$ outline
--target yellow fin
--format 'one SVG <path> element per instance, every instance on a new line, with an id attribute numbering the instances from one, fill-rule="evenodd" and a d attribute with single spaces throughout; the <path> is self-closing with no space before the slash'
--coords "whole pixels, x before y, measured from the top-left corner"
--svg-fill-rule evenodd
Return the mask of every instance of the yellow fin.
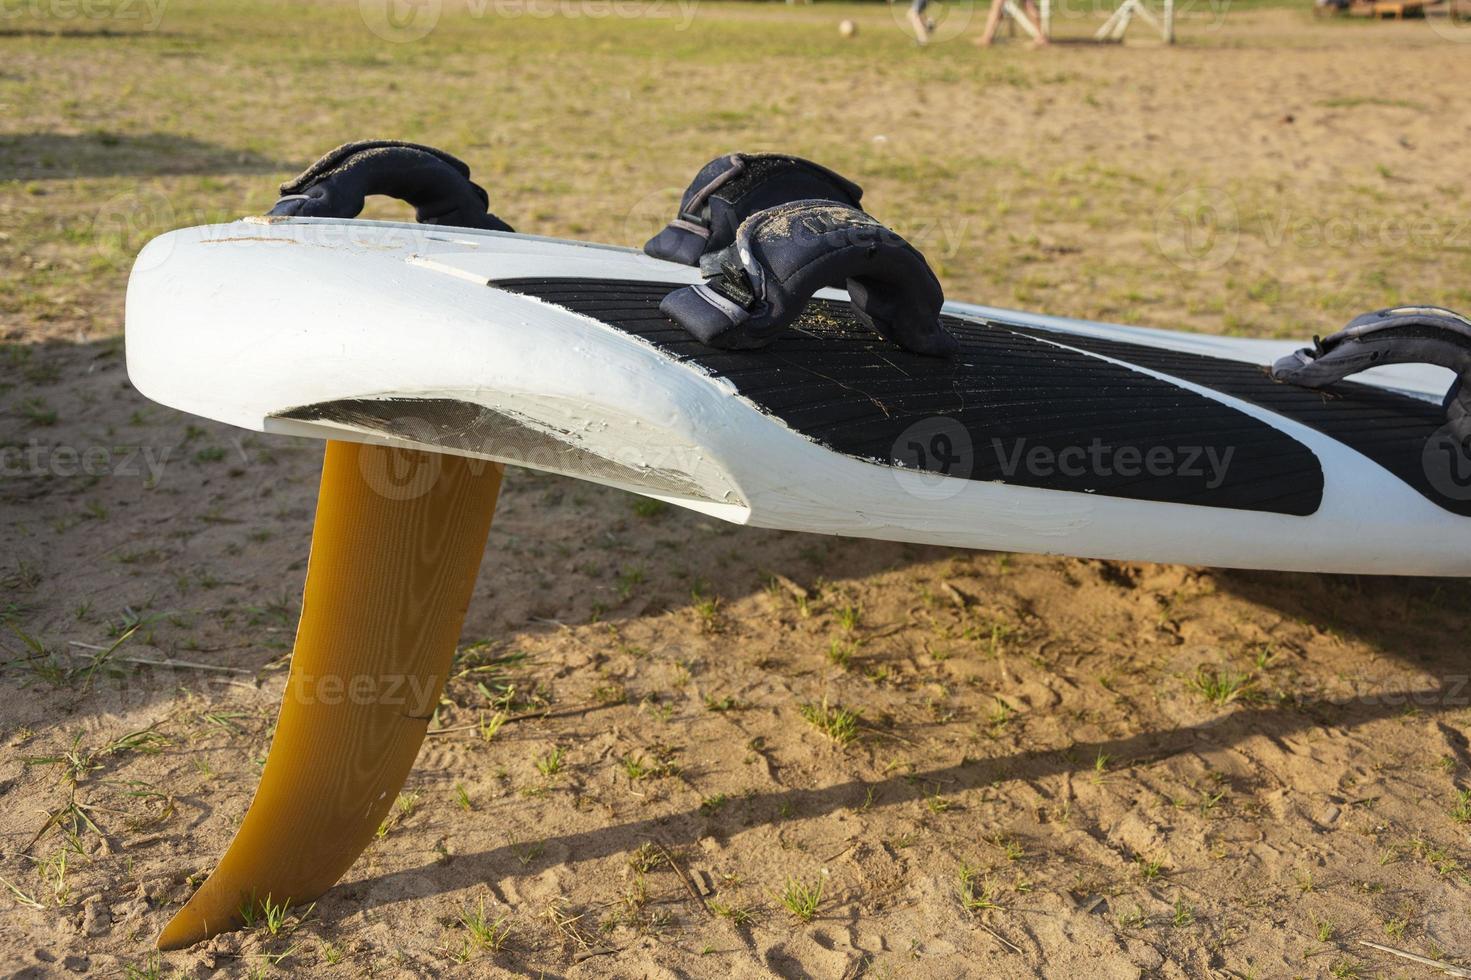
<path id="1" fill-rule="evenodd" d="M 233 842 L 209 878 L 165 927 L 157 942 L 161 950 L 179 949 L 242 925 L 242 909 L 264 900 L 300 907 L 333 886 L 370 842 L 400 790 L 418 752 L 448 672 L 491 525 L 502 473 L 501 464 L 441 454 L 332 441 L 327 445 L 301 615 L 282 709 L 259 787 Z"/>

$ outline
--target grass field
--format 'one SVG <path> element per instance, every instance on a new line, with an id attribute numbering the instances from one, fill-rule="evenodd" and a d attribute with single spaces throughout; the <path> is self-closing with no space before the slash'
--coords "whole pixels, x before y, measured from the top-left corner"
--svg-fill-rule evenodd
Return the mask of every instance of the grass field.
<path id="1" fill-rule="evenodd" d="M 1455 152 L 1465 128 L 1452 81 L 1384 94 L 1364 89 L 1362 64 L 1409 57 L 1420 76 L 1455 79 L 1465 50 L 1425 25 L 1314 24 L 1304 13 L 1185 13 L 1177 50 L 1061 48 L 1041 55 L 1018 43 L 980 53 L 970 42 L 983 11 L 970 11 L 969 33 L 919 52 L 883 6 L 765 7 L 657 0 L 608 8 L 647 16 L 599 16 L 592 0 L 561 17 L 443 15 L 433 33 L 413 43 L 386 43 L 364 26 L 356 4 L 170 4 L 157 30 L 133 34 L 127 21 L 78 23 L 14 21 L 0 88 L 9 121 L 0 142 L 6 234 L 0 311 L 34 331 L 65 337 L 116 334 L 121 281 L 138 245 L 154 232 L 264 208 L 276 182 L 339 141 L 379 133 L 444 145 L 470 161 L 512 223 L 541 232 L 636 244 L 667 211 L 690 171 L 725 148 L 792 148 L 861 178 L 875 209 L 928 250 L 951 294 L 1083 316 L 1252 334 L 1298 335 L 1432 288 L 1448 303 L 1470 304 L 1471 228 Z M 845 15 L 861 23 L 859 38 L 846 43 L 833 27 Z M 1061 30 L 1096 23 L 1059 10 Z"/>
<path id="2" fill-rule="evenodd" d="M 422 140 L 462 156 L 517 230 L 637 245 L 665 221 L 693 170 L 720 151 L 781 148 L 820 160 L 862 183 L 868 207 L 926 251 L 953 299 L 1232 335 L 1309 337 L 1376 307 L 1414 300 L 1471 308 L 1471 212 L 1463 153 L 1471 137 L 1471 38 L 1453 23 L 1320 22 L 1299 6 L 1236 4 L 1183 9 L 1179 45 L 974 47 L 985 9 L 942 7 L 941 42 L 920 50 L 886 5 L 681 3 L 446 4 L 430 32 L 376 19 L 374 2 L 97 4 L 36 0 L 0 11 L 0 536 L 0 907 L 10 903 L 0 962 L 17 970 L 386 974 L 618 976 L 1415 976 L 1423 968 L 1359 944 L 1365 939 L 1441 961 L 1471 962 L 1471 780 L 1464 583 L 1247 573 L 964 552 L 733 529 L 603 489 L 524 471 L 511 472 L 451 684 L 406 792 L 361 862 L 324 900 L 184 953 L 151 957 L 151 940 L 221 852 L 248 804 L 269 741 L 299 602 L 320 455 L 317 445 L 244 433 L 151 406 L 127 386 L 120 345 L 125 278 L 135 251 L 157 231 L 265 210 L 277 184 L 336 143 L 369 136 Z M 1105 13 L 1059 4 L 1059 32 L 1084 36 Z"/>

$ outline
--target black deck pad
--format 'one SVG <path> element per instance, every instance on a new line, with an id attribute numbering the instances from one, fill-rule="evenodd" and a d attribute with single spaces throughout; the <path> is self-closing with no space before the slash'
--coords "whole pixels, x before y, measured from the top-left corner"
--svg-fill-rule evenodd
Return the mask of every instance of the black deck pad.
<path id="1" fill-rule="evenodd" d="M 1427 442 L 1447 424 L 1444 408 L 1438 404 L 1368 385 L 1344 381 L 1317 390 L 1274 381 L 1263 367 L 1247 363 L 1098 338 L 1081 337 L 1032 328 L 1016 328 L 1037 338 L 1051 337 L 1070 346 L 1122 360 L 1239 398 L 1319 431 L 1371 459 L 1443 509 L 1462 516 L 1471 516 L 1471 500 L 1445 494 L 1431 481 L 1425 458 Z"/>
<path id="2" fill-rule="evenodd" d="M 1324 481 L 1317 457 L 1294 438 L 1240 411 L 1160 379 L 1044 341 L 1045 332 L 945 316 L 945 325 L 961 343 L 961 354 L 948 359 L 909 354 L 884 341 L 856 319 L 847 303 L 814 299 L 794 327 L 795 332 L 758 351 L 720 351 L 700 344 L 658 310 L 660 300 L 681 284 L 562 278 L 523 278 L 492 282 L 493 287 L 536 297 L 639 337 L 674 359 L 727 380 L 756 407 L 824 446 L 858 459 L 977 480 L 1133 499 L 1301 515 L 1317 511 Z"/>

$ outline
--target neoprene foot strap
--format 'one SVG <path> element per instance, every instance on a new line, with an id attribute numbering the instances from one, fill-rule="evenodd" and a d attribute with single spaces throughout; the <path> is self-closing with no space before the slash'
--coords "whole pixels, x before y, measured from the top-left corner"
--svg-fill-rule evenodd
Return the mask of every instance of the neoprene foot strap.
<path id="1" fill-rule="evenodd" d="M 314 217 L 355 218 L 362 212 L 366 196 L 385 195 L 413 205 L 419 223 L 512 232 L 510 226 L 488 211 L 487 191 L 470 180 L 470 168 L 456 157 L 432 147 L 396 140 L 374 140 L 345 143 L 322 157 L 299 176 L 280 185 L 281 198 L 268 214 Z"/>
<path id="2" fill-rule="evenodd" d="M 958 344 L 940 323 L 943 289 L 921 254 L 898 235 L 858 209 L 820 200 L 797 201 L 759 212 L 746 219 L 736 231 L 734 243 L 718 255 L 719 271 L 704 283 L 670 292 L 659 308 L 704 344 L 729 349 L 764 347 L 796 320 L 816 291 L 825 287 L 846 287 L 858 316 L 885 338 L 914 353 L 945 356 L 958 350 Z"/>
<path id="3" fill-rule="evenodd" d="M 1436 307 L 1398 307 L 1360 315 L 1338 332 L 1275 362 L 1271 371 L 1275 380 L 1318 389 L 1375 366 L 1404 363 L 1424 363 L 1449 368 L 1458 374 L 1442 402 L 1457 440 L 1471 439 L 1471 386 L 1466 383 L 1471 370 L 1471 319 L 1447 309 Z"/>
<path id="4" fill-rule="evenodd" d="M 721 250 L 730 245 L 740 224 L 758 211 L 799 200 L 825 200 L 857 209 L 863 193 L 861 187 L 823 166 L 791 155 L 732 153 L 719 157 L 702 167 L 684 193 L 677 218 L 646 243 L 643 250 L 651 256 L 688 265 L 701 265 L 701 257 Z"/>

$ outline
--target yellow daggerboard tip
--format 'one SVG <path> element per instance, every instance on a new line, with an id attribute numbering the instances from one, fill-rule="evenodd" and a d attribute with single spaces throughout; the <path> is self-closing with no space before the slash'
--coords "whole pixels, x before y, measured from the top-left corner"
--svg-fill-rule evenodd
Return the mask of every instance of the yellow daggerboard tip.
<path id="1" fill-rule="evenodd" d="M 179 949 L 243 925 L 247 911 L 266 901 L 299 909 L 333 886 L 373 838 L 414 762 L 449 669 L 488 536 L 500 483 L 501 464 L 428 452 L 328 441 L 299 625 L 279 718 L 259 786 L 232 843 L 208 879 L 164 928 L 157 941 L 159 950 Z"/>
<path id="2" fill-rule="evenodd" d="M 190 912 L 186 906 L 171 919 L 159 935 L 156 945 L 160 951 L 172 951 L 186 948 L 213 935 L 206 922 Z"/>

